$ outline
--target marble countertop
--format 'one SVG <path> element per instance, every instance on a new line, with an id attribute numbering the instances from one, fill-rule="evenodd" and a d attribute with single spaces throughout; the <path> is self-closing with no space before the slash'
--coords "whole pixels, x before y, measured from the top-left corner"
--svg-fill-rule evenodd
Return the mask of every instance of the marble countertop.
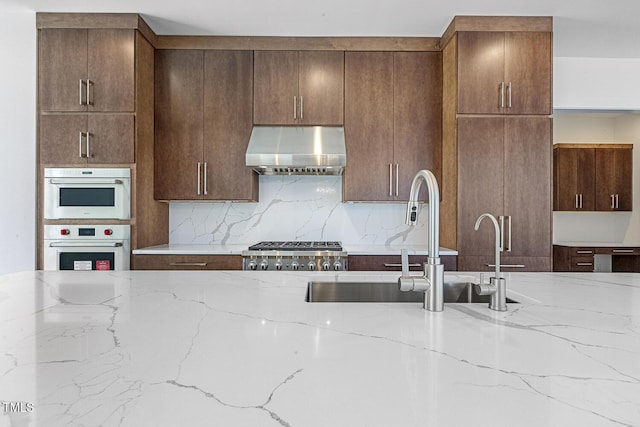
<path id="1" fill-rule="evenodd" d="M 504 312 L 492 312 L 483 304 L 447 304 L 443 313 L 424 312 L 420 303 L 360 304 L 305 303 L 304 299 L 308 278 L 348 280 L 396 280 L 397 273 L 210 272 L 195 271 L 53 272 L 36 271 L 0 276 L 0 398 L 6 411 L 0 413 L 0 426 L 198 426 L 211 425 L 264 427 L 389 426 L 640 426 L 640 273 L 507 273 L 508 296 L 519 301 Z M 23 412 L 6 410 L 17 403 L 22 403 Z"/>
<path id="2" fill-rule="evenodd" d="M 247 249 L 251 244 L 211 245 L 205 245 L 167 244 L 136 249 L 131 252 L 135 255 L 224 255 L 239 255 L 242 251 Z M 344 244 L 343 248 L 350 255 L 399 255 L 402 248 L 407 248 L 410 255 L 428 255 L 427 245 L 358 245 Z M 440 247 L 440 255 L 457 255 L 457 251 L 451 249 Z"/>

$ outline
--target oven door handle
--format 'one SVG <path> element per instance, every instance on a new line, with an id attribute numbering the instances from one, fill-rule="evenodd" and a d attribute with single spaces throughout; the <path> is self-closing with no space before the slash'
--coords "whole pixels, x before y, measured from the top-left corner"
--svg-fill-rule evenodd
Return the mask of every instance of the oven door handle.
<path id="1" fill-rule="evenodd" d="M 51 242 L 48 247 L 60 247 L 65 248 L 63 247 L 76 248 L 92 248 L 113 247 L 122 247 L 124 243 L 120 242 L 96 242 L 92 243 L 78 242 Z"/>
<path id="2" fill-rule="evenodd" d="M 58 185 L 69 184 L 84 184 L 88 185 L 101 184 L 115 184 L 122 185 L 124 184 L 123 180 L 119 179 L 115 179 L 111 180 L 108 179 L 104 180 L 100 180 L 76 178 L 69 178 L 65 179 L 49 179 L 50 184 Z"/>

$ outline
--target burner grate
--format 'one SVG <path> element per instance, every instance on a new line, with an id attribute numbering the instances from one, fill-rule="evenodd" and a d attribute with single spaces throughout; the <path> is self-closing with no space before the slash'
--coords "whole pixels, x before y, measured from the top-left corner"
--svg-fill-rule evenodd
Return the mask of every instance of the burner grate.
<path id="1" fill-rule="evenodd" d="M 337 241 L 264 241 L 257 244 L 250 246 L 248 250 L 278 250 L 280 251 L 293 250 L 297 251 L 304 250 L 316 251 L 321 250 L 342 251 L 341 242 Z"/>

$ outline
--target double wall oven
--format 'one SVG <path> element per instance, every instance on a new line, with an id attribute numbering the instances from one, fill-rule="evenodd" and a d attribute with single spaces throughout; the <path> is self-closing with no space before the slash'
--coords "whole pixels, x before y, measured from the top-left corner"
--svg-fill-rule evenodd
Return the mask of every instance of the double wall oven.
<path id="1" fill-rule="evenodd" d="M 44 168 L 44 194 L 43 207 L 45 224 L 43 231 L 43 269 L 48 270 L 128 270 L 130 266 L 130 207 L 131 201 L 130 168 Z"/>

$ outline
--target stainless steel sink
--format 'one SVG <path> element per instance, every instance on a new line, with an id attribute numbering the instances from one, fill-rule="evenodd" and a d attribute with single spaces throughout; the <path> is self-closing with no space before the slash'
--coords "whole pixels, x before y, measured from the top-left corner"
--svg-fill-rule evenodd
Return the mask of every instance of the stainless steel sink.
<path id="1" fill-rule="evenodd" d="M 397 282 L 359 282 L 309 281 L 307 287 L 306 302 L 353 302 L 386 303 L 424 302 L 424 292 L 401 292 Z M 462 282 L 450 283 L 444 282 L 444 303 L 489 303 L 490 296 L 481 296 L 476 294 L 472 283 Z M 507 303 L 516 303 L 517 301 L 507 298 Z"/>

